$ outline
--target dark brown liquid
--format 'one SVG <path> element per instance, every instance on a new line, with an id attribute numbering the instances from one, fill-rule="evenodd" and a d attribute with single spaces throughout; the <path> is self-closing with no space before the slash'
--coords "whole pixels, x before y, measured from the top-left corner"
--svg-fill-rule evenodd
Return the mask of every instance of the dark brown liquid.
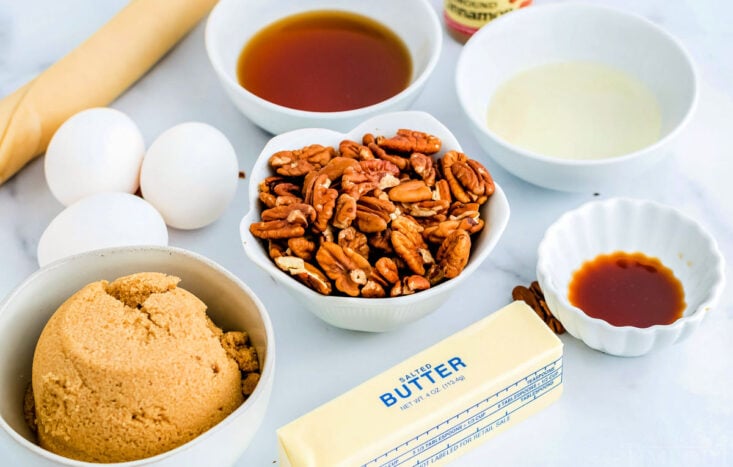
<path id="1" fill-rule="evenodd" d="M 352 110 L 380 102 L 399 93 L 409 85 L 412 69 L 409 52 L 399 37 L 386 27 L 364 16 L 338 11 L 313 11 L 294 15 L 275 22 L 257 33 L 245 46 L 238 60 L 237 71 L 239 83 L 247 90 L 268 101 L 294 109 L 326 112 Z"/>
<path id="2" fill-rule="evenodd" d="M 615 326 L 631 326 L 643 328 L 658 324 L 669 324 L 681 317 L 685 308 L 684 293 L 681 282 L 674 276 L 673 271 L 665 266 L 656 258 L 650 258 L 641 253 L 616 252 L 611 254 L 601 255 L 591 261 L 586 262 L 573 274 L 569 287 L 569 301 L 590 316 L 604 320 Z"/>

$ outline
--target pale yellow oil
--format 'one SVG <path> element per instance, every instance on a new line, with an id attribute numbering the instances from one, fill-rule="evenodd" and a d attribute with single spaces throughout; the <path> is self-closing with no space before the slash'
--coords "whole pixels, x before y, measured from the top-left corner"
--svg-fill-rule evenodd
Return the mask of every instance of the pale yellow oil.
<path id="1" fill-rule="evenodd" d="M 651 145 L 660 138 L 661 120 L 659 105 L 651 90 L 639 80 L 625 72 L 603 64 L 592 62 L 574 61 L 542 65 L 519 73 L 498 87 L 488 106 L 487 122 L 489 129 L 505 140 L 521 148 L 544 155 L 573 160 L 601 159 L 627 154 Z"/>

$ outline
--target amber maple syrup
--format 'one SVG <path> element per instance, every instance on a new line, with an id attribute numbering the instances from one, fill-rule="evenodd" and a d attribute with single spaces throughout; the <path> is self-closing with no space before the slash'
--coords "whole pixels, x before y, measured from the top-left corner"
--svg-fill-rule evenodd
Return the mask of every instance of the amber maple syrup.
<path id="1" fill-rule="evenodd" d="M 619 252 L 604 254 L 584 263 L 572 276 L 568 296 L 570 302 L 591 317 L 602 319 L 615 326 L 631 326 L 644 328 L 659 324 L 671 324 L 682 316 L 685 306 L 683 286 L 671 270 L 658 259 L 649 257 L 641 253 Z"/>
<path id="2" fill-rule="evenodd" d="M 246 43 L 238 60 L 237 71 L 239 83 L 247 90 L 268 101 L 294 109 L 325 112 L 352 110 L 378 103 L 399 93 L 409 85 L 412 72 L 412 64 L 409 51 L 398 35 L 383 25 L 367 17 L 347 12 L 323 10 L 296 14 L 277 21 L 260 31 Z"/>

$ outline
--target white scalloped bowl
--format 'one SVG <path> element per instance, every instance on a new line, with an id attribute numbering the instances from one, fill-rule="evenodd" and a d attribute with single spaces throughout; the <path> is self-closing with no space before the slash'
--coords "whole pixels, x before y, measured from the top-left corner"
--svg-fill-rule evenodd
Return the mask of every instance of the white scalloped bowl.
<path id="1" fill-rule="evenodd" d="M 561 216 L 546 232 L 538 250 L 537 277 L 550 310 L 570 334 L 586 343 L 589 347 L 617 356 L 639 356 L 683 340 L 695 331 L 708 313 L 715 307 L 724 286 L 724 260 L 713 237 L 695 221 L 673 208 L 650 201 L 619 198 L 590 202 Z M 666 266 L 670 268 L 683 285 L 686 307 L 681 318 L 669 325 L 656 325 L 646 328 L 627 326 L 614 326 L 603 320 L 590 317 L 568 301 L 568 288 L 572 275 L 585 262 L 605 253 L 611 253 L 616 251 L 639 252 L 657 258 Z"/>
<path id="2" fill-rule="evenodd" d="M 258 183 L 272 173 L 267 160 L 276 151 L 294 149 L 316 143 L 336 146 L 345 138 L 360 141 L 364 133 L 393 134 L 400 128 L 410 128 L 438 136 L 443 142 L 441 151 L 433 157 L 440 157 L 447 150 L 461 150 L 459 143 L 451 132 L 432 116 L 424 112 L 406 111 L 385 114 L 369 119 L 347 133 L 340 133 L 326 129 L 301 129 L 282 134 L 271 139 L 260 153 L 249 176 L 250 181 L 249 190 L 250 209 L 241 221 L 240 232 L 245 252 L 250 259 L 280 284 L 310 311 L 323 320 L 337 327 L 361 331 L 382 332 L 416 320 L 438 309 L 455 289 L 486 259 L 499 240 L 508 222 L 510 211 L 507 198 L 497 182 L 495 192 L 481 208 L 481 216 L 486 222 L 486 226 L 478 235 L 472 237 L 473 245 L 471 256 L 463 272 L 457 277 L 442 283 L 430 289 L 407 296 L 388 298 L 368 298 L 333 296 L 324 296 L 312 290 L 276 267 L 270 258 L 264 244 L 249 232 L 250 224 L 260 220 L 260 205 L 258 199 Z"/>

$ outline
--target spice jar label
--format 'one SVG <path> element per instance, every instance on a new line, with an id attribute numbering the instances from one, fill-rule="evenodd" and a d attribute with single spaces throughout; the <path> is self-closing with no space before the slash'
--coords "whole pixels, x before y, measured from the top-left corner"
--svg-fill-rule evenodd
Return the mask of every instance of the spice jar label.
<path id="1" fill-rule="evenodd" d="M 533 0 L 494 0 L 490 1 L 472 0 L 445 0 L 444 5 L 444 13 L 446 24 L 451 28 L 465 34 L 471 34 L 489 22 L 497 17 L 523 7 L 530 5 Z"/>

